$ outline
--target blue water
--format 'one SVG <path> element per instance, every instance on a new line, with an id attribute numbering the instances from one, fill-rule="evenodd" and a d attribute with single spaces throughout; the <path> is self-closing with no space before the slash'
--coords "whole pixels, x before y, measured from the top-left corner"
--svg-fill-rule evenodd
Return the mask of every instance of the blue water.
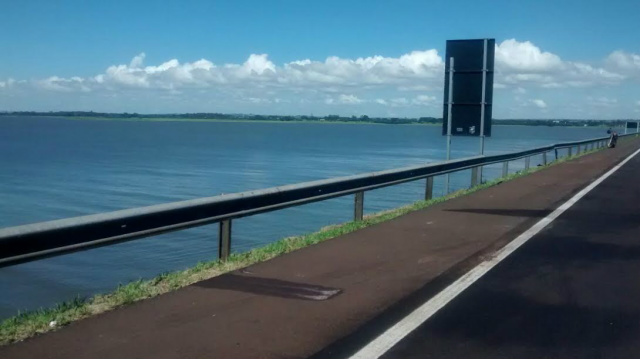
<path id="1" fill-rule="evenodd" d="M 440 127 L 408 125 L 366 125 L 332 124 L 87 121 L 58 118 L 0 117 L 0 227 L 10 226 L 268 187 L 439 161 L 445 159 L 445 143 Z M 211 225 L 21 265 L 0 269 L 0 317 L 74 298 L 111 290 L 121 283 L 191 266 L 200 261 L 217 257 L 217 226 Z M 351 196 L 236 220 L 233 229 L 233 251 L 243 251 L 288 236 L 314 231 L 326 225 L 348 221 L 353 213 Z M 596 128 L 580 128 L 496 126 L 486 144 L 486 153 L 491 154 L 540 146 L 556 142 L 604 136 L 604 130 Z M 424 181 L 367 192 L 364 212 L 372 213 L 411 203 L 423 197 Z M 478 138 L 454 138 L 452 158 L 477 155 L 479 147 Z M 452 190 L 469 186 L 470 173 L 466 171 L 452 176 Z M 502 169 L 498 165 L 485 169 L 485 179 L 496 178 Z M 442 194 L 443 178 L 436 178 L 435 195 Z M 524 162 L 514 162 L 509 167 L 513 171 L 523 168 Z M 532 167 L 542 160 L 538 158 L 532 161 Z"/>

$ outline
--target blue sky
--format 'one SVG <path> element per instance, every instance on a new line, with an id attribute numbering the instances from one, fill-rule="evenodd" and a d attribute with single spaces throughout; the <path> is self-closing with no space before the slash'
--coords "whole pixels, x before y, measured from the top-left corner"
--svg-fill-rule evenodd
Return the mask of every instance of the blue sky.
<path id="1" fill-rule="evenodd" d="M 447 39 L 495 37 L 496 41 L 496 78 L 494 113 L 496 118 L 640 118 L 640 1 L 317 1 L 313 2 L 287 1 L 0 1 L 0 110 L 86 110 L 120 112 L 231 112 L 277 114 L 328 114 L 386 116 L 441 116 L 444 47 Z"/>

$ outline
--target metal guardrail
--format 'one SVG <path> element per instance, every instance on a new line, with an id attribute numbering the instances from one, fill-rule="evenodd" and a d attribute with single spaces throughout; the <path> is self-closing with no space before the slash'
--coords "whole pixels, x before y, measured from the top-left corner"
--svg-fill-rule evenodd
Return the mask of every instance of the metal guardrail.
<path id="1" fill-rule="evenodd" d="M 578 153 L 589 148 L 605 147 L 609 137 L 604 137 L 580 141 L 561 143 L 518 152 L 488 156 L 480 156 L 390 170 L 308 182 L 264 189 L 150 206 L 5 228 L 0 229 L 0 268 L 40 259 L 117 243 L 177 230 L 219 222 L 219 258 L 226 259 L 231 252 L 231 228 L 233 219 L 348 195 L 355 194 L 354 221 L 363 220 L 364 191 L 425 179 L 425 200 L 433 197 L 433 177 L 472 168 L 471 186 L 479 185 L 478 168 L 487 165 L 503 163 L 503 176 L 508 175 L 508 165 L 510 161 L 525 159 L 525 169 L 529 169 L 530 157 L 542 154 L 542 162 L 546 166 L 548 153 L 554 150 L 557 161 L 559 149 L 568 148 L 569 156 L 576 147 Z"/>

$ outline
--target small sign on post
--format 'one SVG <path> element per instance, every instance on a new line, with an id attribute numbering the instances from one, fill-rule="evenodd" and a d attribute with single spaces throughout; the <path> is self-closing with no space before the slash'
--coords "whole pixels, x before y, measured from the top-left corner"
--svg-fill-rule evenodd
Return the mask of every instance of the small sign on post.
<path id="1" fill-rule="evenodd" d="M 625 134 L 630 133 L 628 132 L 632 133 L 635 132 L 636 133 L 640 132 L 640 128 L 639 123 L 638 121 L 627 121 L 625 127 Z"/>

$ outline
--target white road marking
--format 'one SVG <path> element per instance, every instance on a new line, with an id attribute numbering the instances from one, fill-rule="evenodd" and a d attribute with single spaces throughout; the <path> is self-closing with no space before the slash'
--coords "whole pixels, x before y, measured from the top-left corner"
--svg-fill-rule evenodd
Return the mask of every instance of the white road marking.
<path id="1" fill-rule="evenodd" d="M 380 357 L 444 306 L 488 272 L 499 263 L 525 243 L 602 182 L 618 170 L 640 152 L 639 149 L 609 171 L 574 196 L 551 213 L 497 252 L 494 257 L 481 263 L 435 296 L 422 305 L 354 354 L 350 359 L 374 359 Z"/>

